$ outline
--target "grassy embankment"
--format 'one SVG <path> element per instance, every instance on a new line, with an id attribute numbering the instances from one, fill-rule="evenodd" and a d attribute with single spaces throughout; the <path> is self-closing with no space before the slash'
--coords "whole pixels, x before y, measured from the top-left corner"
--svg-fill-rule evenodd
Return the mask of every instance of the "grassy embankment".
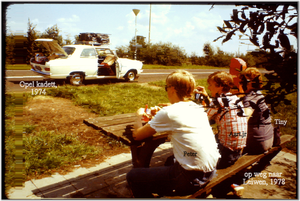
<path id="1" fill-rule="evenodd" d="M 129 84 L 120 84 L 76 87 L 67 85 L 45 90 L 48 96 L 60 97 L 70 99 L 77 105 L 86 108 L 100 116 L 107 116 L 125 113 L 135 112 L 137 108 L 144 107 L 146 103 L 150 107 L 163 102 L 168 102 L 167 96 L 164 90 L 165 81 L 147 83 L 157 87 L 152 87 L 141 85 L 135 83 Z M 65 165 L 70 165 L 81 159 L 83 155 L 92 158 L 103 151 L 98 148 L 90 146 L 78 141 L 76 135 L 68 133 L 58 133 L 54 130 L 45 130 L 37 125 L 30 125 L 24 121 L 23 128 L 23 142 L 25 163 L 22 169 L 24 174 L 29 177 L 49 172 L 54 169 L 59 168 Z M 17 94 L 6 94 L 5 111 L 5 165 L 6 169 L 5 178 L 5 187 L 15 186 L 16 156 L 16 145 L 15 140 L 17 129 L 16 115 L 18 106 L 22 106 L 33 97 L 29 93 L 24 95 L 22 103 L 14 98 Z M 287 120 L 287 125 L 281 128 L 282 134 L 290 134 L 296 136 L 297 130 L 297 94 L 295 93 L 288 96 L 288 99 L 292 100 L 292 105 L 287 106 L 282 104 L 276 108 L 278 113 L 273 115 L 273 120 L 278 119 Z M 297 147 L 296 140 L 286 146 L 295 152 Z M 197 80 L 198 85 L 207 86 L 206 80 Z"/>
<path id="2" fill-rule="evenodd" d="M 12 65 L 6 64 L 5 67 L 6 70 L 30 70 L 31 68 L 31 66 L 26 64 L 16 64 Z"/>

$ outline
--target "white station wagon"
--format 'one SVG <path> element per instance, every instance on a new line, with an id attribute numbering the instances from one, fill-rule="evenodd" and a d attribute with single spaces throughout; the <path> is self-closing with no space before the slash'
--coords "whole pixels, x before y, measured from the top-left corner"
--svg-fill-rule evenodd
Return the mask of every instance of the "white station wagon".
<path id="1" fill-rule="evenodd" d="M 81 85 L 85 80 L 111 78 L 124 79 L 127 81 L 133 81 L 137 79 L 142 71 L 143 62 L 124 58 L 118 58 L 117 55 L 106 46 L 78 45 L 66 45 L 62 47 L 58 45 L 57 41 L 50 39 L 36 39 L 36 41 L 41 43 L 48 50 L 51 55 L 47 57 L 40 54 L 37 54 L 30 62 L 32 71 L 42 75 L 46 78 L 55 79 L 66 79 L 73 85 Z"/>

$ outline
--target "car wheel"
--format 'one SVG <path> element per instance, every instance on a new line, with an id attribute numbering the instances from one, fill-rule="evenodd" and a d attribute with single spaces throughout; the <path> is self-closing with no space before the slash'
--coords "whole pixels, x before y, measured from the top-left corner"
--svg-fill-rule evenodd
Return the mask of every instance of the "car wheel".
<path id="1" fill-rule="evenodd" d="M 70 84 L 73 85 L 78 86 L 83 84 L 84 76 L 84 75 L 80 73 L 76 73 L 70 76 Z"/>
<path id="2" fill-rule="evenodd" d="M 134 71 L 129 71 L 126 76 L 125 79 L 127 81 L 134 81 L 136 78 L 136 72 Z"/>

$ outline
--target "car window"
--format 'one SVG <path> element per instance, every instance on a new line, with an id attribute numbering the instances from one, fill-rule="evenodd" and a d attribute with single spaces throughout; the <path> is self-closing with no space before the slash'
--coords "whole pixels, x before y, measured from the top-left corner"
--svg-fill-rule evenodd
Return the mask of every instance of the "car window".
<path id="1" fill-rule="evenodd" d="M 63 49 L 68 55 L 72 55 L 74 53 L 75 49 L 74 47 L 63 47 Z"/>
<path id="2" fill-rule="evenodd" d="M 96 52 L 95 51 L 93 48 L 86 48 L 85 50 L 84 48 L 80 56 L 83 57 L 87 57 L 96 56 Z"/>
<path id="3" fill-rule="evenodd" d="M 109 54 L 114 54 L 110 51 L 112 50 L 106 49 L 96 49 L 99 56 L 107 56 Z"/>

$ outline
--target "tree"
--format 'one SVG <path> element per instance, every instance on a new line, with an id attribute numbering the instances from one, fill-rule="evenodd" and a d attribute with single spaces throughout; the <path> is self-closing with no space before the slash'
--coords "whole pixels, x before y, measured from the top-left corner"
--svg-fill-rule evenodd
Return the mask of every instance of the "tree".
<path id="1" fill-rule="evenodd" d="M 136 39 L 137 37 L 137 42 L 135 42 L 135 38 L 134 36 L 133 38 L 129 43 L 129 49 L 128 54 L 129 58 L 133 59 L 134 58 L 135 50 L 137 50 L 137 60 L 142 60 L 143 55 L 141 55 L 141 48 L 138 48 L 136 49 L 135 45 L 142 45 L 142 48 L 146 48 L 147 44 L 146 45 L 145 39 L 146 37 L 141 36 L 137 36 Z"/>
<path id="2" fill-rule="evenodd" d="M 57 41 L 60 46 L 64 45 L 63 44 L 63 39 L 61 35 L 59 35 L 60 31 L 57 25 L 54 25 L 54 26 L 47 28 L 43 34 L 42 34 L 41 38 L 51 38 Z"/>
<path id="3" fill-rule="evenodd" d="M 214 66 L 215 64 L 213 58 L 214 52 L 213 48 L 210 43 L 205 43 L 203 48 L 204 56 L 205 54 L 206 65 L 209 65 Z"/>
<path id="4" fill-rule="evenodd" d="M 195 52 L 192 52 L 190 58 L 189 56 L 191 64 L 193 65 L 197 65 L 198 63 L 198 57 Z"/>
<path id="5" fill-rule="evenodd" d="M 75 35 L 74 38 L 75 38 L 75 42 L 73 43 L 77 44 L 80 40 L 79 35 Z"/>
<path id="6" fill-rule="evenodd" d="M 27 37 L 25 33 L 19 33 L 14 35 L 14 47 L 13 51 L 14 55 L 14 62 L 17 64 L 23 64 L 27 62 L 26 60 L 27 58 Z"/>
<path id="7" fill-rule="evenodd" d="M 137 59 L 143 61 L 143 63 L 148 64 L 174 65 L 181 65 L 186 61 L 187 57 L 185 51 L 181 48 L 177 46 L 170 43 L 162 43 L 162 42 L 154 44 L 150 44 L 146 43 L 145 38 L 146 37 L 141 36 L 137 36 L 137 44 L 142 45 L 140 46 L 142 47 L 137 49 Z M 129 46 L 128 47 L 122 46 L 121 47 L 117 47 L 117 50 L 118 56 L 123 56 L 125 55 L 132 59 L 134 58 L 135 46 L 134 48 L 135 42 L 135 37 L 133 37 L 133 39 L 129 42 Z"/>
<path id="8" fill-rule="evenodd" d="M 72 40 L 70 39 L 70 35 L 67 35 L 67 39 L 64 39 L 64 45 L 68 45 L 72 44 Z"/>
<path id="9" fill-rule="evenodd" d="M 262 67 L 258 65 L 257 62 L 258 60 L 258 63 L 266 59 L 264 58 L 266 57 L 254 57 L 256 56 L 251 54 L 253 53 L 250 52 L 245 53 L 247 54 L 241 54 L 239 58 L 243 59 L 247 64 L 248 67 L 251 67 L 256 66 L 260 68 Z"/>
<path id="10" fill-rule="evenodd" d="M 224 38 L 222 43 L 228 42 L 237 32 L 248 38 L 251 43 L 257 47 L 260 50 L 252 53 L 252 54 L 257 56 L 261 54 L 265 55 L 266 61 L 259 64 L 267 70 L 273 70 L 274 72 L 265 75 L 268 80 L 264 87 L 269 92 L 266 96 L 266 101 L 271 104 L 271 108 L 274 113 L 276 113 L 275 107 L 282 101 L 286 104 L 290 104 L 290 101 L 286 99 L 286 95 L 297 91 L 297 54 L 290 44 L 290 37 L 297 37 L 297 23 L 298 9 L 297 2 L 293 3 L 268 3 L 244 5 L 240 4 L 236 4 L 236 6 L 242 6 L 241 10 L 234 9 L 230 20 L 224 20 L 224 24 L 223 27 L 217 27 L 222 34 L 223 35 L 219 37 L 214 41 Z M 274 85 L 275 82 L 280 85 Z"/>
<path id="11" fill-rule="evenodd" d="M 226 67 L 230 66 L 231 59 L 235 56 L 234 55 L 233 53 L 226 53 L 218 47 L 217 46 L 217 50 L 213 57 L 214 62 L 214 66 L 221 67 Z"/>
<path id="12" fill-rule="evenodd" d="M 37 44 L 36 46 L 35 39 L 39 38 L 37 36 L 37 32 L 35 31 L 36 25 L 33 25 L 30 21 L 30 19 L 28 19 L 28 23 L 27 38 L 27 42 L 26 44 L 27 48 L 27 52 L 26 63 L 29 63 L 31 58 L 33 57 L 36 49 L 37 49 Z"/>
<path id="13" fill-rule="evenodd" d="M 205 43 L 203 49 L 203 51 L 205 55 L 204 60 L 205 58 L 205 65 L 220 67 L 228 67 L 233 56 L 233 54 L 231 53 L 226 53 L 223 51 L 222 51 L 218 46 L 216 52 L 210 43 Z"/>
<path id="14" fill-rule="evenodd" d="M 118 56 L 118 57 L 123 58 L 128 58 L 128 56 L 129 48 L 125 46 L 121 46 L 116 48 L 117 49 L 116 52 Z"/>
<path id="15" fill-rule="evenodd" d="M 14 64 L 15 63 L 14 54 L 14 46 L 15 44 L 14 40 L 14 36 L 11 32 L 10 34 L 6 36 L 6 56 L 5 54 L 6 63 L 10 64 Z"/>
<path id="16" fill-rule="evenodd" d="M 152 51 L 150 52 L 156 51 L 156 60 L 157 64 L 165 65 L 169 66 L 174 65 L 182 65 L 186 60 L 187 59 L 185 51 L 183 50 L 179 47 L 170 43 L 161 43 L 157 44 L 154 44 L 152 47 Z"/>

